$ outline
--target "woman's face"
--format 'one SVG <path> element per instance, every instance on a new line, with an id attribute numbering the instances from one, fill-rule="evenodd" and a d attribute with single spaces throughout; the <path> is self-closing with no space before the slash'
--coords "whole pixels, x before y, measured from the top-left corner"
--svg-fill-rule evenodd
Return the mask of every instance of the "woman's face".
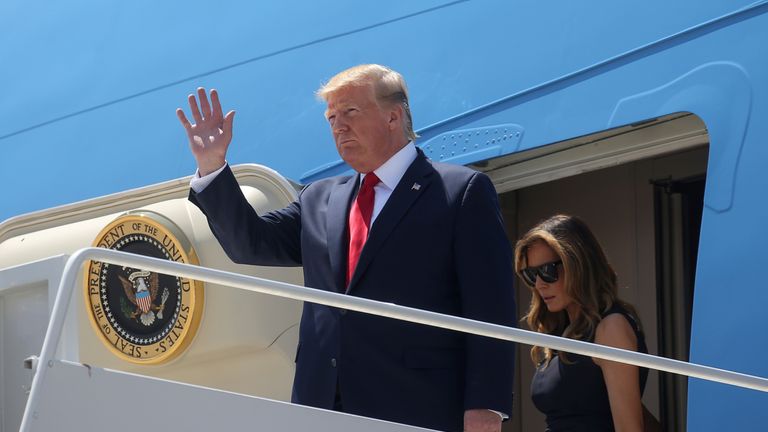
<path id="1" fill-rule="evenodd" d="M 567 293 L 564 280 L 564 269 L 561 263 L 556 266 L 557 280 L 552 282 L 547 282 L 539 275 L 536 276 L 534 289 L 546 305 L 550 312 L 559 312 L 565 309 L 572 321 L 579 307 Z M 561 261 L 560 258 L 546 243 L 540 240 L 533 243 L 527 248 L 526 257 L 526 261 L 528 268 L 534 269 L 544 265 Z"/>

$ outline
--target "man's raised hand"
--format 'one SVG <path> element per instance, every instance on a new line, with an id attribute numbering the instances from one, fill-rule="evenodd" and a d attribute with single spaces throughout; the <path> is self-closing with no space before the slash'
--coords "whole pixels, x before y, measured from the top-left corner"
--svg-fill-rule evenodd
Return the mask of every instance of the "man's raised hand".
<path id="1" fill-rule="evenodd" d="M 224 117 L 217 91 L 213 88 L 210 92 L 210 104 L 205 89 L 201 87 L 197 89 L 197 99 L 194 94 L 190 94 L 188 98 L 190 108 L 195 124 L 191 124 L 181 108 L 177 108 L 176 113 L 187 133 L 191 150 L 197 162 L 200 176 L 204 176 L 222 167 L 225 163 L 226 153 L 232 137 L 233 122 L 235 111 L 229 111 Z M 197 100 L 199 99 L 199 108 Z"/>

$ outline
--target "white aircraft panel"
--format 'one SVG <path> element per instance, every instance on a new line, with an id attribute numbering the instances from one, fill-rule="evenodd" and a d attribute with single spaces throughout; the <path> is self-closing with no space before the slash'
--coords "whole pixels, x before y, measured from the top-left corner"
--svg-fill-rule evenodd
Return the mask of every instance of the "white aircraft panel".
<path id="1" fill-rule="evenodd" d="M 160 430 L 219 431 L 230 430 L 340 432 L 346 431 L 387 432 L 415 432 L 428 430 L 420 428 L 233 393 L 73 363 L 55 360 L 48 372 L 40 394 L 40 399 L 30 424 L 30 431 L 87 431 L 108 430 L 112 432 L 134 432 L 138 430 Z"/>

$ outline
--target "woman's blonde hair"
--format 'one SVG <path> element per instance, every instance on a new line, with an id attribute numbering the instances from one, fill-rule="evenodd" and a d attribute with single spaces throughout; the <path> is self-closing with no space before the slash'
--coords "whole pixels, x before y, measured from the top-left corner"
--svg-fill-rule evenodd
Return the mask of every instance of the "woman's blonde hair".
<path id="1" fill-rule="evenodd" d="M 524 318 L 531 329 L 543 333 L 556 335 L 581 340 L 593 340 L 596 328 L 603 314 L 615 304 L 619 304 L 632 316 L 639 327 L 640 323 L 634 308 L 629 304 L 619 299 L 617 293 L 617 277 L 597 239 L 585 223 L 577 217 L 566 215 L 556 215 L 541 222 L 528 231 L 515 245 L 515 269 L 518 275 L 527 267 L 527 249 L 536 242 L 543 242 L 554 251 L 562 262 L 563 270 L 563 285 L 567 294 L 578 306 L 579 313 L 571 323 L 566 311 L 550 312 L 534 288 L 529 310 Z M 554 355 L 551 349 L 534 346 L 531 351 L 531 358 L 535 364 L 548 363 Z M 568 361 L 564 353 L 560 352 L 561 361 Z"/>

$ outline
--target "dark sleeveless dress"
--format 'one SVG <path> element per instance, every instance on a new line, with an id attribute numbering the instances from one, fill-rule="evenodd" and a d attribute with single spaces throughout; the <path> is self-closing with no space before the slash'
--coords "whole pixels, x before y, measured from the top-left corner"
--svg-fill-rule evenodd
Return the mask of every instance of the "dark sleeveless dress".
<path id="1" fill-rule="evenodd" d="M 566 358 L 573 363 L 568 364 L 562 363 L 556 353 L 547 367 L 538 366 L 531 385 L 531 394 L 535 407 L 546 415 L 547 432 L 591 432 L 614 431 L 608 395 L 601 368 L 594 363 L 591 357 L 568 353 Z M 639 352 L 648 353 L 643 334 L 633 318 L 620 305 L 615 305 L 602 316 L 619 313 L 626 318 L 634 330 L 637 340 Z M 641 395 L 644 389 L 648 373 L 646 368 L 639 369 Z"/>

